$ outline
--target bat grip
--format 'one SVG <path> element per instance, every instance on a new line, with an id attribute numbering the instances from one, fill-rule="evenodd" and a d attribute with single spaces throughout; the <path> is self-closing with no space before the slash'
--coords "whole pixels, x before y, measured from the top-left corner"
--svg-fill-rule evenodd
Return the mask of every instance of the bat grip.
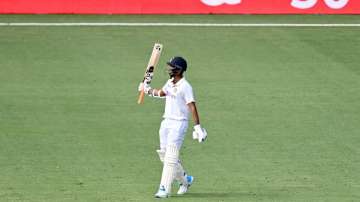
<path id="1" fill-rule="evenodd" d="M 144 91 L 141 91 L 139 94 L 137 103 L 140 104 L 142 104 L 144 100 L 144 95 L 145 95 Z"/>

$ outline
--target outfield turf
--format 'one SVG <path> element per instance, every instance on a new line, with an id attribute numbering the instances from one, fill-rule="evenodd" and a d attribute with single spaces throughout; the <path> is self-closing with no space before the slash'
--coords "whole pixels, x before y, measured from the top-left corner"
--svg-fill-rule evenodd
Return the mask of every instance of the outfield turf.
<path id="1" fill-rule="evenodd" d="M 205 145 L 192 141 L 189 129 L 181 154 L 185 167 L 196 179 L 188 194 L 181 197 L 172 197 L 169 201 L 281 201 L 285 202 L 302 201 L 360 201 L 360 28 L 340 28 L 241 27 L 237 28 L 189 27 L 0 27 L 0 201 L 156 201 L 153 196 L 157 189 L 161 172 L 161 165 L 155 151 L 158 147 L 158 130 L 164 106 L 163 100 L 146 99 L 143 106 L 136 105 L 137 87 L 148 60 L 154 42 L 159 41 L 164 44 L 164 51 L 153 82 L 153 87 L 160 87 L 166 80 L 165 63 L 172 55 L 181 55 L 188 59 L 189 66 L 186 77 L 193 84 L 202 124 L 208 131 L 209 137 Z M 1 15 L 0 22 L 183 22 L 238 23 L 360 23 L 360 17 L 356 16 L 189 16 L 63 16 Z"/>

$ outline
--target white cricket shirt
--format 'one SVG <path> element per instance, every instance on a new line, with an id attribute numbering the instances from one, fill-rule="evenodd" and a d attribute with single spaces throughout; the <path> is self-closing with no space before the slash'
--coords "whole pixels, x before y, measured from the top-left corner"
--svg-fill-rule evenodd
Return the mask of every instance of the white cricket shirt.
<path id="1" fill-rule="evenodd" d="M 195 101 L 192 88 L 188 82 L 184 77 L 181 79 L 175 84 L 172 81 L 172 79 L 169 79 L 165 85 L 163 86 L 162 91 L 166 94 L 166 98 L 165 111 L 163 117 L 168 119 L 181 120 L 188 120 L 189 116 L 190 110 L 187 104 L 188 104 Z"/>

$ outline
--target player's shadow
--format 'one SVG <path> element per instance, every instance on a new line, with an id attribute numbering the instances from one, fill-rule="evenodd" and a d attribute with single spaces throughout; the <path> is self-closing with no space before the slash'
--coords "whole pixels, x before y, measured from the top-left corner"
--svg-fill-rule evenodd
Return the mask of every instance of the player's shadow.
<path id="1" fill-rule="evenodd" d="M 181 196 L 175 196 L 175 198 L 179 198 L 178 199 L 182 197 L 189 198 L 201 198 L 206 199 L 206 198 L 210 200 L 211 199 L 218 199 L 216 198 L 223 199 L 245 199 L 263 197 L 269 197 L 274 198 L 281 197 L 279 193 L 269 193 L 263 194 L 265 193 L 246 192 L 210 192 L 206 193 L 186 193 L 185 195 Z"/>
<path id="2" fill-rule="evenodd" d="M 239 198 L 248 197 L 252 197 L 256 194 L 252 193 L 242 193 L 234 192 L 214 193 L 211 192 L 207 193 L 187 193 L 186 195 L 182 196 L 178 196 L 180 199 L 180 197 L 193 198 Z"/>
<path id="3" fill-rule="evenodd" d="M 233 193 L 227 192 L 229 193 L 187 193 L 188 198 L 189 197 L 196 198 L 237 198 L 237 196 L 241 196 L 248 195 L 245 193 Z"/>

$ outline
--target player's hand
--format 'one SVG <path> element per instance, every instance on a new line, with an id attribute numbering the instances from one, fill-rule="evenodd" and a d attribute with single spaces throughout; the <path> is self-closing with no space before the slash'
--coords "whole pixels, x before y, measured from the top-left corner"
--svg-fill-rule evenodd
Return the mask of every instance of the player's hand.
<path id="1" fill-rule="evenodd" d="M 138 88 L 139 93 L 140 92 L 144 90 L 144 83 L 142 82 L 140 82 Z"/>
<path id="2" fill-rule="evenodd" d="M 150 85 L 145 82 L 141 82 L 138 87 L 138 90 L 139 92 L 144 91 L 147 95 L 151 89 L 152 89 Z"/>
<path id="3" fill-rule="evenodd" d="M 194 128 L 194 130 L 192 136 L 193 134 L 193 139 L 198 139 L 199 143 L 203 142 L 205 141 L 207 137 L 207 133 L 205 129 L 203 128 L 198 124 L 199 125 L 195 125 Z"/>
<path id="4" fill-rule="evenodd" d="M 145 83 L 150 83 L 153 77 L 152 75 L 147 75 L 146 77 L 145 75 L 144 82 Z"/>
<path id="5" fill-rule="evenodd" d="M 145 82 L 144 81 L 143 88 L 144 92 L 147 94 L 149 94 L 149 91 L 152 89 L 150 85 Z"/>

